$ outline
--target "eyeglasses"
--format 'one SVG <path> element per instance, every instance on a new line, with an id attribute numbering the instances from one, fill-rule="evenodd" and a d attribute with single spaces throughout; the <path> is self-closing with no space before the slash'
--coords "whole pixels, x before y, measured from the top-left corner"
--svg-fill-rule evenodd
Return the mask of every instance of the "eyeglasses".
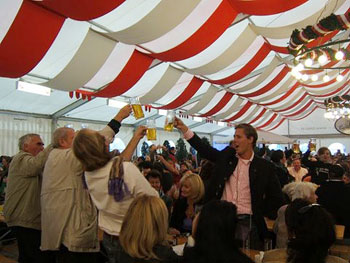
<path id="1" fill-rule="evenodd" d="M 299 215 L 300 214 L 304 214 L 308 212 L 311 208 L 316 207 L 321 207 L 321 205 L 314 203 L 316 204 L 311 204 L 303 207 L 298 210 Z"/>

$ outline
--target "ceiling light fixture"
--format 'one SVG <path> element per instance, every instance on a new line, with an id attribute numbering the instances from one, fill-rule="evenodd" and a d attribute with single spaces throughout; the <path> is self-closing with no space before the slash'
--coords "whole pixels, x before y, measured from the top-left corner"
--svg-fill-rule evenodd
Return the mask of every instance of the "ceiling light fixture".
<path id="1" fill-rule="evenodd" d="M 43 95 L 46 96 L 50 96 L 51 92 L 51 88 L 46 87 L 41 85 L 34 84 L 21 81 L 17 81 L 17 85 L 16 88 L 17 90 L 35 94 Z"/>

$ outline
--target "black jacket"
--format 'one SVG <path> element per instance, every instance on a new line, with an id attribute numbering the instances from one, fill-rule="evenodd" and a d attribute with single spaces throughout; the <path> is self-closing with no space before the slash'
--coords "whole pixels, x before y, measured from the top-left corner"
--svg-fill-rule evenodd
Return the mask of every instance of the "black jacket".
<path id="1" fill-rule="evenodd" d="M 258 229 L 259 235 L 261 239 L 269 235 L 264 218 L 264 216 L 274 219 L 277 217 L 277 210 L 284 204 L 284 200 L 279 181 L 275 174 L 275 169 L 272 163 L 255 155 L 250 165 L 249 172 L 251 198 L 252 206 L 253 218 Z M 203 144 L 200 138 L 195 134 L 192 138 L 188 140 L 192 147 L 196 149 L 203 157 L 215 163 L 215 166 L 207 188 L 205 194 L 204 202 L 207 202 L 213 199 L 221 199 L 226 182 L 233 173 L 238 163 L 238 159 L 236 156 L 236 151 L 232 148 L 228 147 L 221 151 L 219 151 L 209 145 Z"/>
<path id="2" fill-rule="evenodd" d="M 316 190 L 316 194 L 318 197 L 317 202 L 321 205 L 328 210 L 328 212 L 332 214 L 337 224 L 345 225 L 346 228 L 345 231 L 346 238 L 350 238 L 349 234 L 350 232 L 350 187 L 346 186 L 343 181 L 339 180 L 330 180 L 321 184 L 321 186 Z"/>

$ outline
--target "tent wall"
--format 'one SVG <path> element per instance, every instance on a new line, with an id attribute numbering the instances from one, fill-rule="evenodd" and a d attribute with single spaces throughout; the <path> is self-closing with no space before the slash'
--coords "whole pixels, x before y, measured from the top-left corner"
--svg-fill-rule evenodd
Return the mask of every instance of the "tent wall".
<path id="1" fill-rule="evenodd" d="M 0 155 L 7 155 L 11 156 L 18 152 L 18 139 L 23 135 L 30 133 L 36 133 L 40 135 L 45 145 L 49 144 L 51 140 L 51 120 L 49 119 L 30 117 L 26 116 L 14 115 L 4 115 L 0 114 Z"/>

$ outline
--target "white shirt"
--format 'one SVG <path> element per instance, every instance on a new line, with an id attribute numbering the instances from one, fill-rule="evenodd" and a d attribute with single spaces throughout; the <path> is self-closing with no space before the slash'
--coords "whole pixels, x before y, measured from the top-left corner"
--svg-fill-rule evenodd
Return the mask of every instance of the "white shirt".
<path id="1" fill-rule="evenodd" d="M 290 175 L 294 177 L 296 182 L 301 182 L 304 175 L 308 174 L 308 170 L 305 168 L 301 167 L 299 171 L 297 171 L 293 168 L 295 167 L 288 167 L 288 171 Z"/>
<path id="2" fill-rule="evenodd" d="M 132 201 L 138 196 L 144 194 L 154 196 L 159 196 L 156 190 L 151 187 L 151 186 L 135 165 L 130 162 L 123 162 L 124 176 L 124 181 L 130 191 L 130 195 L 125 196 L 123 200 L 119 202 L 115 201 L 114 197 L 108 194 L 108 185 L 109 175 L 113 160 L 111 160 L 103 167 L 97 170 L 90 172 L 85 172 L 86 180 L 91 197 L 99 212 L 99 226 L 102 230 L 111 235 L 119 236 L 124 217 Z"/>

